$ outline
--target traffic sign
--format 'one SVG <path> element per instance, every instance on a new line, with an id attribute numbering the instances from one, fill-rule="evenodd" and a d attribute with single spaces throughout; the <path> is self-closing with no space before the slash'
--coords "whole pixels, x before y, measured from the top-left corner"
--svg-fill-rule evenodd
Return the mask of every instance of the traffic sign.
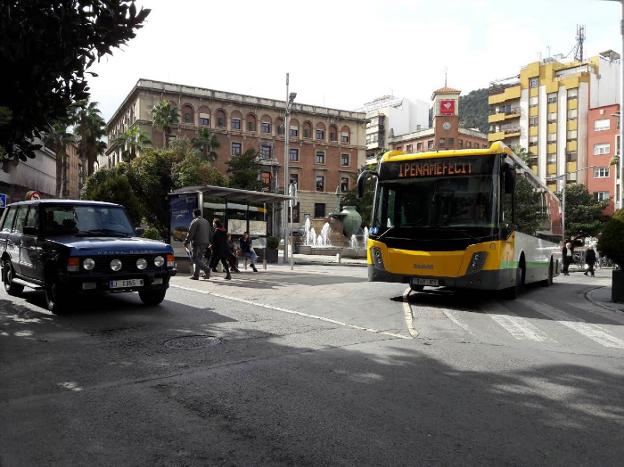
<path id="1" fill-rule="evenodd" d="M 7 204 L 7 194 L 4 193 L 0 193 L 0 208 L 5 208 Z"/>

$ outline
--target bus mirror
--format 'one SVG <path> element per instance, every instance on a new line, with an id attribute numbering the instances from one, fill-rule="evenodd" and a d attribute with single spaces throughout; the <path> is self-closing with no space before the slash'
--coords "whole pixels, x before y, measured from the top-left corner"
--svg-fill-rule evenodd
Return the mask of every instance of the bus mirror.
<path id="1" fill-rule="evenodd" d="M 368 178 L 372 176 L 377 177 L 377 175 L 375 172 L 368 170 L 363 170 L 358 177 L 357 182 L 357 196 L 358 198 L 362 198 L 364 194 L 365 184 L 365 183 Z"/>
<path id="2" fill-rule="evenodd" d="M 514 192 L 515 188 L 515 180 L 516 174 L 513 166 L 505 165 L 504 174 L 504 190 L 506 194 L 510 194 Z"/>

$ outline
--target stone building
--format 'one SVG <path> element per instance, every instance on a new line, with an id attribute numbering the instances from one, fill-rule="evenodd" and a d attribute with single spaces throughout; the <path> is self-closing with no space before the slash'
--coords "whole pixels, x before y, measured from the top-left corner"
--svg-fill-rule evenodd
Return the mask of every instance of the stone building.
<path id="1" fill-rule="evenodd" d="M 155 146 L 162 147 L 164 140 L 164 134 L 152 127 L 152 107 L 165 98 L 179 109 L 180 123 L 171 130 L 170 139 L 185 136 L 193 139 L 203 127 L 209 129 L 219 140 L 218 156 L 214 166 L 226 175 L 228 159 L 252 148 L 258 151 L 263 168 L 260 175 L 265 191 L 284 192 L 284 101 L 149 80 L 139 79 L 107 124 L 108 141 L 112 141 L 129 127 L 137 125 L 148 135 Z M 337 192 L 344 192 L 353 188 L 357 171 L 365 162 L 365 113 L 294 103 L 291 112 L 289 135 L 289 172 L 291 181 L 297 183 L 300 203 L 293 216 L 295 225 L 303 223 L 307 214 L 312 218 L 323 218 L 336 208 Z M 121 160 L 121 152 L 112 148 L 106 154 L 104 166 L 113 166 Z"/>

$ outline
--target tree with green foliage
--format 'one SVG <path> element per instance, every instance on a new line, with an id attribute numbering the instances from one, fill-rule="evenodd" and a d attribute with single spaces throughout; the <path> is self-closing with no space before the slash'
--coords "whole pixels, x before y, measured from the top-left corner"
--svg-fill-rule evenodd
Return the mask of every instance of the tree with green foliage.
<path id="1" fill-rule="evenodd" d="M 125 206 L 128 213 L 135 225 L 139 224 L 143 216 L 143 207 L 141 202 L 135 193 L 128 172 L 129 167 L 122 163 L 110 169 L 102 169 L 94 173 L 92 176 L 88 177 L 82 191 L 82 199 L 95 200 L 116 203 Z"/>
<path id="2" fill-rule="evenodd" d="M 164 133 L 164 147 L 166 150 L 169 146 L 169 136 L 172 126 L 179 124 L 179 112 L 177 108 L 167 100 L 163 99 L 152 108 L 152 123 L 155 128 Z"/>
<path id="3" fill-rule="evenodd" d="M 106 143 L 101 139 L 106 135 L 105 127 L 105 123 L 101 115 L 96 102 L 88 102 L 84 101 L 78 104 L 75 120 L 77 125 L 74 129 L 74 133 L 78 138 L 78 152 L 81 158 L 87 162 L 87 175 L 93 174 L 94 168 L 98 155 L 102 153 L 106 147 Z"/>
<path id="4" fill-rule="evenodd" d="M 487 134 L 489 130 L 488 115 L 489 111 L 488 96 L 488 88 L 484 88 L 471 91 L 465 95 L 459 97 L 459 115 L 460 125 L 466 128 L 477 128 L 483 133 Z"/>
<path id="5" fill-rule="evenodd" d="M 227 186 L 227 179 L 215 168 L 210 164 L 201 159 L 197 154 L 190 153 L 179 163 L 175 163 L 172 169 L 174 187 L 179 188 L 187 186 L 199 186 L 204 185 Z"/>
<path id="6" fill-rule="evenodd" d="M 597 247 L 601 255 L 603 255 L 609 258 L 622 269 L 624 269 L 624 209 L 617 210 L 610 220 L 606 223 L 602 232 L 600 235 Z"/>
<path id="7" fill-rule="evenodd" d="M 261 189 L 261 182 L 259 181 L 260 165 L 258 161 L 258 152 L 254 149 L 249 149 L 243 153 L 232 157 L 228 163 L 228 167 L 227 171 L 230 176 L 230 187 L 256 191 Z"/>
<path id="8" fill-rule="evenodd" d="M 515 205 L 515 221 L 520 231 L 526 233 L 533 235 L 536 231 L 550 228 L 544 225 L 548 219 L 548 214 L 542 210 L 548 208 L 542 204 L 542 193 L 536 189 L 534 185 L 524 176 L 517 176 L 514 193 Z M 511 213 L 506 213 L 504 218 L 510 219 Z"/>
<path id="9" fill-rule="evenodd" d="M 93 63 L 133 38 L 149 14 L 149 9 L 136 9 L 135 0 L 102 1 L 98 0 L 30 0 L 26 1 L 4 1 L 0 6 L 0 67 L 3 79 L 0 88 L 0 154 L 5 159 L 25 160 L 36 155 L 34 151 L 41 146 L 32 142 L 33 138 L 41 136 L 50 123 L 66 118 L 72 102 L 89 100 L 89 90 L 86 75 L 88 69 Z"/>
<path id="10" fill-rule="evenodd" d="M 203 127 L 199 132 L 198 136 L 192 140 L 193 147 L 194 147 L 204 161 L 211 162 L 215 162 L 218 156 L 216 150 L 221 146 L 215 134 L 211 133 L 209 129 Z"/>
<path id="11" fill-rule="evenodd" d="M 132 126 L 115 138 L 111 144 L 111 149 L 121 149 L 121 157 L 124 162 L 129 162 L 135 158 L 137 154 L 149 147 L 151 147 L 151 141 L 145 132 L 142 131 L 139 126 Z"/>
<path id="12" fill-rule="evenodd" d="M 67 131 L 68 127 L 66 122 L 59 121 L 49 125 L 48 129 L 43 135 L 44 144 L 54 152 L 56 164 L 56 197 L 64 196 L 66 190 L 65 183 L 65 169 L 67 162 L 67 154 L 66 149 L 69 144 L 74 141 L 73 135 Z"/>
<path id="13" fill-rule="evenodd" d="M 568 184 L 566 187 L 566 201 L 565 212 L 566 234 L 569 236 L 581 235 L 590 236 L 596 236 L 601 230 L 607 219 L 603 212 L 608 205 L 610 201 L 598 201 L 587 189 L 585 185 L 579 184 Z M 561 192 L 556 195 L 561 199 Z"/>

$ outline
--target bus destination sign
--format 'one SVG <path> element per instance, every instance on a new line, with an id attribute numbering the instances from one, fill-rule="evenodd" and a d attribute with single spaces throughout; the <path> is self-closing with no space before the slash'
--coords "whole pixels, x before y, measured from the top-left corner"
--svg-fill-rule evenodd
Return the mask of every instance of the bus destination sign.
<path id="1" fill-rule="evenodd" d="M 415 160 L 396 162 L 389 162 L 381 164 L 380 173 L 380 178 L 385 179 L 398 179 L 432 177 L 447 177 L 492 174 L 494 157 L 447 157 L 449 158 Z"/>

